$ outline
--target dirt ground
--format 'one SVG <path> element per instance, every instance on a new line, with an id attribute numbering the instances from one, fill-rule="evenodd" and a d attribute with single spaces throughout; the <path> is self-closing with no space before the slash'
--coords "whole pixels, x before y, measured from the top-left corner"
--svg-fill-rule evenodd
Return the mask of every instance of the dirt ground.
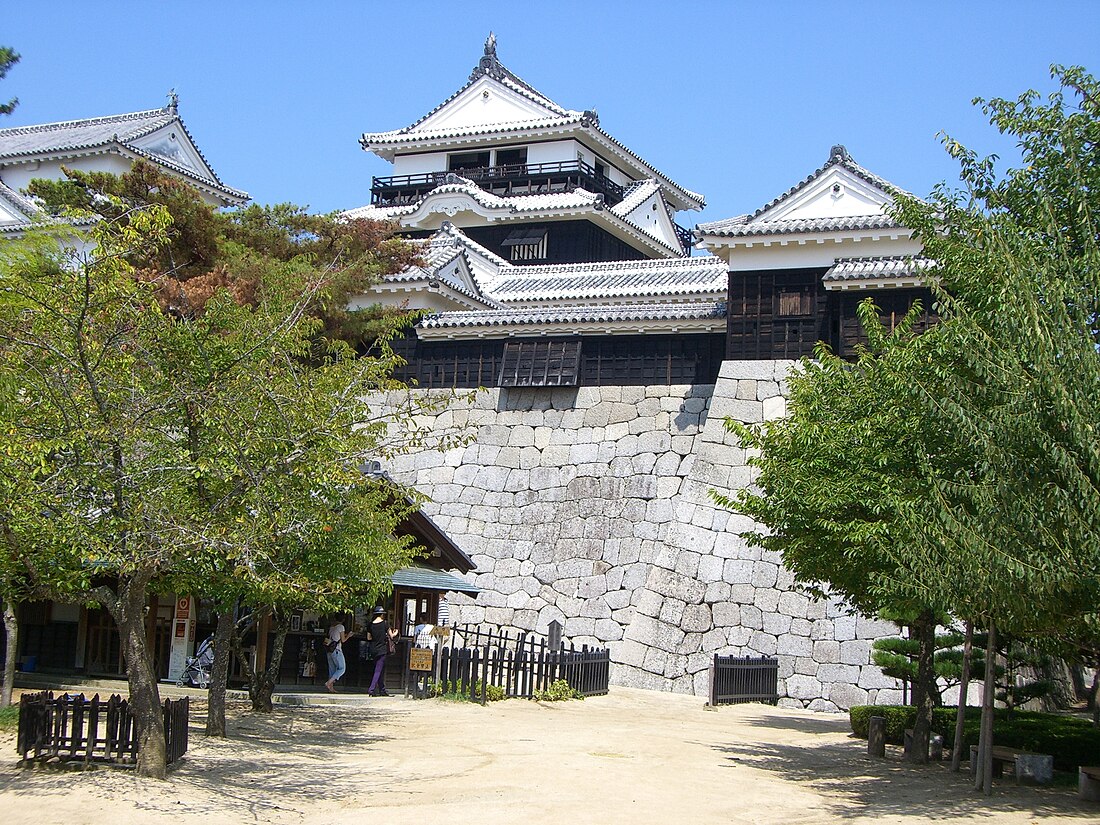
<path id="1" fill-rule="evenodd" d="M 607 697 L 551 704 L 512 700 L 483 707 L 462 703 L 384 698 L 339 707 L 278 707 L 272 715 L 254 714 L 237 705 L 230 710 L 230 738 L 212 741 L 202 734 L 204 709 L 193 709 L 190 751 L 164 782 L 138 780 L 126 769 L 19 768 L 12 735 L 0 736 L 0 823 L 67 823 L 357 823 L 662 823 L 907 823 L 934 820 L 983 823 L 1100 823 L 1100 804 L 1079 802 L 1072 787 L 1024 788 L 999 780 L 990 799 L 974 794 L 966 775 L 952 775 L 942 766 L 915 767 L 902 763 L 895 752 L 884 762 L 867 759 L 864 742 L 850 738 L 846 717 L 746 705 L 708 709 L 695 697 L 617 688 Z"/>

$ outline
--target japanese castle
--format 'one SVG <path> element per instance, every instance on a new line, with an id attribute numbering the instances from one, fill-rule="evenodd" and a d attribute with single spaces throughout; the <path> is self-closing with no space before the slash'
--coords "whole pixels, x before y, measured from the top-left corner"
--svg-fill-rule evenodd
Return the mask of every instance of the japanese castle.
<path id="1" fill-rule="evenodd" d="M 918 242 L 888 214 L 895 186 L 856 163 L 843 145 L 823 146 L 821 166 L 752 212 L 686 229 L 705 197 L 673 180 L 607 131 L 594 110 L 565 108 L 503 66 L 492 35 L 464 85 L 409 126 L 361 135 L 361 147 L 393 164 L 392 175 L 374 178 L 366 204 L 346 211 L 346 217 L 387 221 L 421 247 L 418 264 L 382 280 L 353 304 L 404 306 L 425 313 L 399 346 L 407 362 L 401 375 L 417 392 L 481 387 L 470 402 L 458 400 L 427 423 L 441 431 L 463 427 L 473 441 L 446 451 L 417 450 L 389 461 L 390 476 L 430 497 L 423 511 L 471 562 L 457 567 L 468 589 L 450 596 L 450 620 L 543 633 L 556 620 L 572 642 L 610 648 L 613 683 L 706 695 L 714 655 L 761 656 L 777 659 L 779 704 L 826 710 L 900 701 L 902 686 L 870 662 L 871 642 L 898 630 L 800 592 L 779 558 L 740 538 L 753 523 L 716 505 L 709 491 L 734 492 L 753 483 L 745 452 L 724 427 L 726 417 L 752 424 L 786 414 L 787 372 L 820 341 L 847 355 L 861 339 L 855 305 L 870 293 L 887 321 L 899 319 L 919 296 L 930 307 Z M 247 196 L 221 183 L 181 124 L 173 102 L 166 108 L 117 118 L 0 130 L 0 230 L 18 231 L 36 207 L 19 191 L 31 177 L 61 173 L 48 164 L 124 164 L 146 157 L 193 183 L 214 203 L 235 204 Z"/>

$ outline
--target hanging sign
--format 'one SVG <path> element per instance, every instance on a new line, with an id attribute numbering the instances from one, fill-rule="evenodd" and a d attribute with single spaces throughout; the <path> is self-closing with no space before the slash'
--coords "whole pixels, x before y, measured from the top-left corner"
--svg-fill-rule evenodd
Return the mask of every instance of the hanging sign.
<path id="1" fill-rule="evenodd" d="M 190 596 L 184 596 L 177 599 L 176 612 L 176 619 L 186 619 L 190 618 Z"/>

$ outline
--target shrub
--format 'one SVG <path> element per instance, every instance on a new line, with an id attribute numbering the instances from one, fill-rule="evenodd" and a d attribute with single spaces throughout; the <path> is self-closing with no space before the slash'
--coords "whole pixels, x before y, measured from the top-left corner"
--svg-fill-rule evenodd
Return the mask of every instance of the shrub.
<path id="1" fill-rule="evenodd" d="M 567 681 L 563 679 L 559 679 L 554 682 L 545 690 L 535 692 L 534 697 L 537 701 L 561 701 L 571 699 L 583 699 L 583 696 L 572 688 Z"/>
<path id="2" fill-rule="evenodd" d="M 0 731 L 13 731 L 17 728 L 19 712 L 19 705 L 12 705 L 0 709 Z"/>
<path id="3" fill-rule="evenodd" d="M 454 681 L 443 682 L 437 681 L 429 685 L 429 696 L 458 701 L 471 701 L 470 692 L 460 693 L 461 683 Z M 505 700 L 507 696 L 505 689 L 500 686 L 489 684 L 487 694 L 487 701 L 491 702 Z M 480 697 L 482 690 L 482 681 L 478 680 L 474 688 L 474 695 Z"/>
<path id="4" fill-rule="evenodd" d="M 1100 760 L 1100 730 L 1093 728 L 1087 720 L 1068 715 L 1021 711 L 1017 710 L 1009 714 L 1006 709 L 996 709 L 994 723 L 994 741 L 998 745 L 1053 755 L 1055 769 L 1074 772 L 1078 766 L 1093 764 Z M 902 745 L 905 728 L 912 728 L 916 717 L 916 708 L 911 706 L 855 706 L 850 709 L 850 720 L 853 732 L 859 738 L 867 738 L 870 716 L 877 715 L 886 717 L 886 742 Z M 954 747 L 956 707 L 940 707 L 933 710 L 932 730 L 942 735 L 946 747 Z M 963 748 L 978 744 L 981 709 L 968 707 L 965 715 Z"/>

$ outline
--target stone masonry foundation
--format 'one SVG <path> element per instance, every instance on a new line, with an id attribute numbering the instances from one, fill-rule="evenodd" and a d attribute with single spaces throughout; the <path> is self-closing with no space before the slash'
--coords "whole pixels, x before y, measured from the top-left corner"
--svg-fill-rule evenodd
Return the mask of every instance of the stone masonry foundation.
<path id="1" fill-rule="evenodd" d="M 718 507 L 707 491 L 731 492 L 752 483 L 744 452 L 722 424 L 725 416 L 750 424 L 785 415 L 785 378 L 794 361 L 726 361 L 716 385 L 493 389 L 439 414 L 430 423 L 437 428 L 468 427 L 477 435 L 471 444 L 445 452 L 425 451 L 397 457 L 388 468 L 393 478 L 431 496 L 425 509 L 479 566 L 468 578 L 483 590 L 477 598 L 451 595 L 451 621 L 492 624 L 545 633 L 551 619 L 560 620 L 570 640 L 611 648 L 613 684 L 707 695 L 709 665 L 714 654 L 778 657 L 780 705 L 833 711 L 857 704 L 900 702 L 900 684 L 869 663 L 872 640 L 897 633 L 896 626 L 850 614 L 837 603 L 813 599 L 799 592 L 778 556 L 746 543 L 738 534 L 752 526 L 751 520 Z"/>

